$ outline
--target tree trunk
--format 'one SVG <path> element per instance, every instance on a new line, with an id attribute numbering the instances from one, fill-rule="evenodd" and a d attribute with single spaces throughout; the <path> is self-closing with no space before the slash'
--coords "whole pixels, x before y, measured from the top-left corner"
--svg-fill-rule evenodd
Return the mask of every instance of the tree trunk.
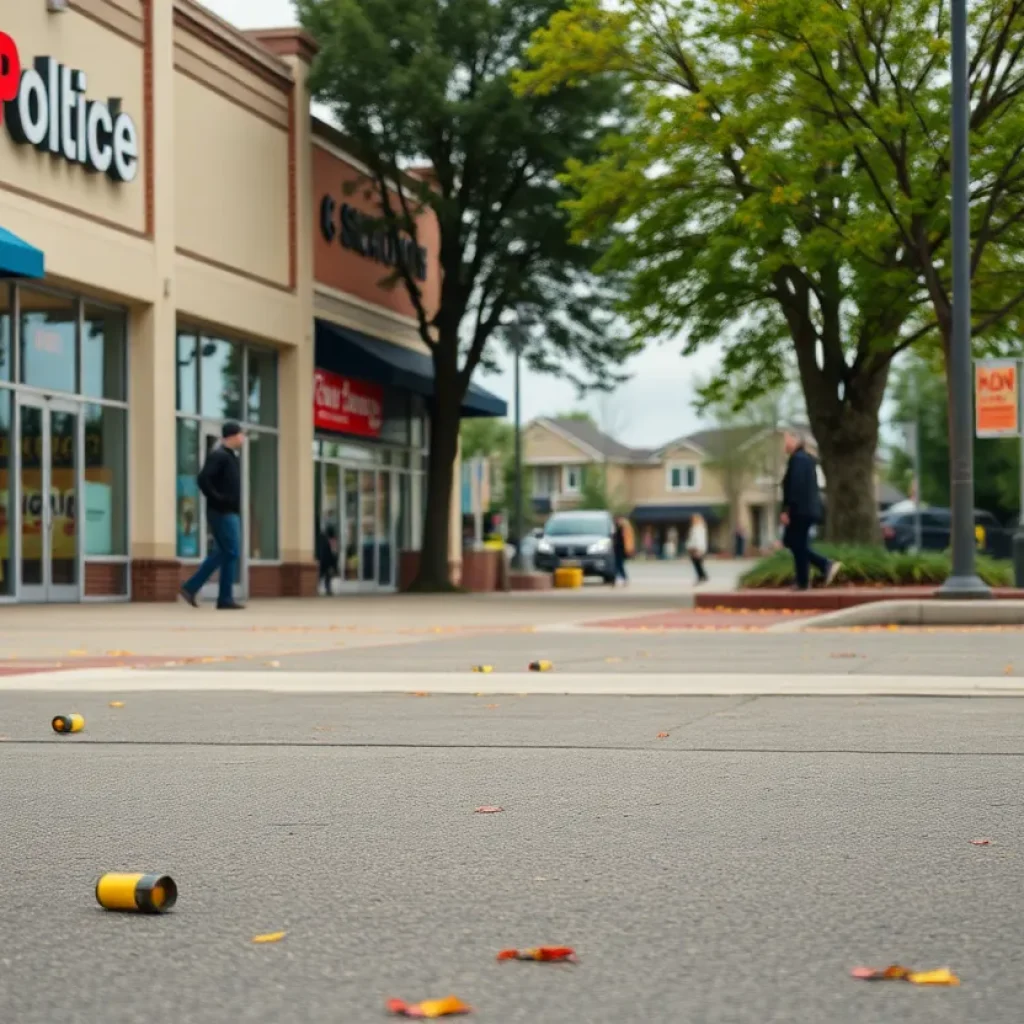
<path id="1" fill-rule="evenodd" d="M 825 538 L 832 543 L 879 545 L 881 538 L 875 479 L 880 407 L 888 376 L 888 366 L 869 375 L 865 372 L 847 383 L 845 397 L 832 402 L 823 402 L 819 395 L 811 415 L 811 424 L 817 443 L 826 486 L 825 497 L 826 507 Z M 831 410 L 821 407 L 833 405 Z"/>
<path id="2" fill-rule="evenodd" d="M 413 592 L 428 593 L 452 592 L 455 588 L 451 581 L 449 562 L 450 550 L 450 519 L 455 460 L 458 452 L 461 401 L 454 369 L 435 365 L 435 395 L 431 411 L 426 507 L 418 573 L 410 588 Z"/>

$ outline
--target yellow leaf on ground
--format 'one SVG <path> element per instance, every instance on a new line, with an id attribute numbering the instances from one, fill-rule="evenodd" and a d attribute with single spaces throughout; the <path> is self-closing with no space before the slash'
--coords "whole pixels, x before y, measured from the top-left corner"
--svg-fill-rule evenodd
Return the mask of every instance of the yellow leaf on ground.
<path id="1" fill-rule="evenodd" d="M 287 934 L 285 931 L 279 931 L 277 932 L 267 933 L 254 936 L 252 942 L 256 944 L 264 944 L 280 942 Z"/>

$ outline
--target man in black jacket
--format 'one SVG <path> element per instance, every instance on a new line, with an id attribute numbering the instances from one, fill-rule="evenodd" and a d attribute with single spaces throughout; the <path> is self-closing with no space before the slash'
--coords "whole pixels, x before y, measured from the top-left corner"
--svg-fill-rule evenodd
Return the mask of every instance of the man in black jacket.
<path id="1" fill-rule="evenodd" d="M 817 477 L 817 463 L 805 449 L 802 438 L 788 431 L 785 436 L 785 448 L 789 458 L 782 486 L 782 508 L 781 521 L 785 528 L 783 543 L 793 553 L 797 590 L 810 589 L 810 569 L 812 564 L 824 578 L 826 587 L 834 581 L 841 567 L 839 561 L 831 562 L 810 548 L 809 535 L 812 526 L 821 522 L 823 509 Z"/>
<path id="2" fill-rule="evenodd" d="M 233 600 L 233 583 L 240 553 L 241 535 L 241 467 L 238 453 L 245 441 L 245 436 L 238 422 L 228 421 L 222 425 L 222 442 L 210 451 L 197 479 L 199 488 L 206 500 L 206 517 L 214 546 L 196 572 L 181 588 L 181 596 L 191 605 L 198 608 L 198 593 L 213 573 L 220 569 L 217 609 L 234 610 L 243 608 Z"/>

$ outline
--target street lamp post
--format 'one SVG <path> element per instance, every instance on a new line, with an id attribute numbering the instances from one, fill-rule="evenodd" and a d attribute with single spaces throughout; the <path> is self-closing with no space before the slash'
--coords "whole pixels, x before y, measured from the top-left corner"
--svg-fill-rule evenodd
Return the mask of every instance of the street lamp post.
<path id="1" fill-rule="evenodd" d="M 940 597 L 956 599 L 991 597 L 991 591 L 976 574 L 975 565 L 971 343 L 969 164 L 969 129 L 967 0 L 951 0 L 952 179 L 952 261 L 953 267 L 952 336 L 948 371 L 950 375 L 950 449 L 952 532 L 952 573 L 937 593 Z"/>
<path id="2" fill-rule="evenodd" d="M 516 540 L 515 550 L 512 561 L 512 568 L 517 571 L 522 571 L 523 520 L 522 515 L 522 468 L 521 435 L 520 372 L 521 353 L 523 342 L 523 327 L 517 323 L 510 326 L 510 336 L 512 340 L 514 363 L 514 472 L 513 495 L 513 524 Z"/>

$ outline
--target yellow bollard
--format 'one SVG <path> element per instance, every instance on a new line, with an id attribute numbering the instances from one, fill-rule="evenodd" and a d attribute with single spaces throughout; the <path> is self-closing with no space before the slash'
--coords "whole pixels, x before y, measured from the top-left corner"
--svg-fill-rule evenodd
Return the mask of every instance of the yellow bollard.
<path id="1" fill-rule="evenodd" d="M 168 876 L 155 873 L 106 873 L 96 882 L 96 899 L 104 909 L 115 911 L 134 911 L 146 913 L 162 913 L 174 907 L 177 897 L 177 889 L 173 880 Z"/>
<path id="2" fill-rule="evenodd" d="M 61 734 L 75 733 L 84 730 L 84 716 L 76 713 L 55 716 L 52 720 L 51 724 L 54 731 Z"/>

